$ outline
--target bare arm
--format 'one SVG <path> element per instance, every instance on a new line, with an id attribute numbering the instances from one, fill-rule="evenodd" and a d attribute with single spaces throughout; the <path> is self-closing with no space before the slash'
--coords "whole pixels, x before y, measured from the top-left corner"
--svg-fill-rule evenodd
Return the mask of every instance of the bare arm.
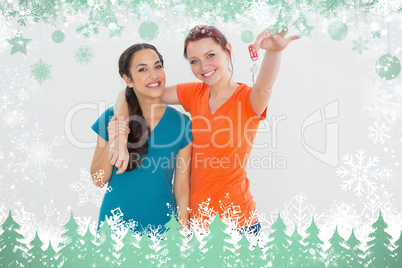
<path id="1" fill-rule="evenodd" d="M 112 175 L 113 171 L 113 165 L 111 165 L 107 157 L 107 153 L 109 148 L 109 143 L 99 136 L 98 135 L 97 145 L 94 154 L 90 170 L 91 175 L 95 174 L 96 172 L 101 173 L 103 170 L 104 174 L 104 175 L 101 181 L 100 180 L 98 181 L 93 179 L 94 184 L 99 187 L 103 187 L 110 179 Z"/>
<path id="2" fill-rule="evenodd" d="M 187 146 L 180 150 L 177 156 L 175 172 L 174 179 L 174 189 L 173 189 L 176 201 L 178 208 L 178 215 L 179 223 L 184 227 L 189 227 L 189 211 L 188 211 L 190 204 L 190 177 L 191 163 L 192 145 L 191 141 Z"/>
<path id="3" fill-rule="evenodd" d="M 261 48 L 266 50 L 256 82 L 253 86 L 250 96 L 250 102 L 256 115 L 261 115 L 265 109 L 269 102 L 272 91 L 272 88 L 277 76 L 279 70 L 282 51 L 292 41 L 300 38 L 299 36 L 295 35 L 286 38 L 284 37 L 288 29 L 285 29 L 279 33 L 274 37 L 274 29 L 268 33 L 265 31 L 258 35 L 254 44 L 254 50 L 257 51 Z"/>

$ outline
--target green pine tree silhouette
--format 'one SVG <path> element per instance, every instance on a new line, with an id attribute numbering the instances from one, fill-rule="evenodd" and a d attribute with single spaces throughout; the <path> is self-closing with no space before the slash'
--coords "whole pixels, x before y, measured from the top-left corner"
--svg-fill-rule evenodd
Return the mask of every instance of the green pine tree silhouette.
<path id="1" fill-rule="evenodd" d="M 100 235 L 97 240 L 99 244 L 96 254 L 98 261 L 99 268 L 100 267 L 117 267 L 117 260 L 113 253 L 115 252 L 115 247 L 117 244 L 115 240 L 111 237 L 112 232 L 107 221 L 107 216 L 105 216 L 105 220 L 103 223 L 102 227 L 100 227 L 98 231 Z"/>
<path id="2" fill-rule="evenodd" d="M 245 234 L 245 232 L 243 232 L 242 238 L 239 240 L 237 244 L 239 247 L 236 251 L 240 264 L 241 267 L 251 267 L 250 264 L 254 255 L 253 255 L 251 250 L 250 247 L 250 243 L 247 238 Z"/>
<path id="3" fill-rule="evenodd" d="M 268 262 L 266 254 L 262 251 L 262 249 L 260 245 L 261 242 L 257 241 L 256 245 L 254 249 L 251 253 L 253 255 L 252 260 L 252 266 L 249 267 L 263 268 L 268 267 Z"/>
<path id="4" fill-rule="evenodd" d="M 29 258 L 28 266 L 35 267 L 40 267 L 44 265 L 43 263 L 44 261 L 44 253 L 41 247 L 43 246 L 43 242 L 40 239 L 38 235 L 37 231 L 36 231 L 34 239 L 29 243 L 29 246 L 32 247 L 28 250 Z"/>
<path id="5" fill-rule="evenodd" d="M 59 255 L 53 248 L 51 244 L 51 241 L 49 241 L 49 243 L 48 247 L 44 252 L 43 264 L 47 267 L 53 268 L 56 267 L 60 267 L 60 265 L 61 263 L 59 259 L 58 261 Z"/>
<path id="6" fill-rule="evenodd" d="M 194 230 L 193 233 L 190 239 L 186 244 L 186 250 L 184 254 L 185 254 L 186 262 L 187 266 L 192 267 L 190 266 L 199 267 L 203 267 L 202 265 L 204 258 L 205 257 L 203 252 L 200 248 L 200 243 L 197 238 Z"/>
<path id="7" fill-rule="evenodd" d="M 367 267 L 392 267 L 394 264 L 394 259 L 392 255 L 393 246 L 390 240 L 393 238 L 388 234 L 385 230 L 388 226 L 383 219 L 380 210 L 379 216 L 376 222 L 372 226 L 375 232 L 370 233 L 369 237 L 373 239 L 367 242 L 368 248 L 366 252 L 367 254 L 366 261 Z"/>
<path id="8" fill-rule="evenodd" d="M 303 267 L 325 268 L 325 260 L 323 257 L 323 253 L 322 246 L 325 244 L 320 239 L 318 236 L 319 232 L 320 232 L 314 221 L 314 217 L 312 217 L 312 221 L 310 226 L 306 229 L 306 232 L 308 236 L 303 240 L 303 243 L 306 244 L 305 251 L 303 255 L 307 258 L 303 261 L 304 265 Z"/>
<path id="9" fill-rule="evenodd" d="M 330 248 L 326 251 L 327 257 L 326 261 L 327 263 L 327 267 L 329 268 L 342 267 L 346 267 L 347 263 L 345 259 L 345 255 L 346 249 L 343 245 L 345 241 L 339 234 L 336 226 L 335 232 L 329 241 L 331 245 Z"/>
<path id="10" fill-rule="evenodd" d="M 291 237 L 290 236 L 291 244 L 289 247 L 289 258 L 288 267 L 303 267 L 303 261 L 306 257 L 304 254 L 305 250 L 306 252 L 305 246 L 302 242 L 303 240 L 302 236 L 298 233 L 297 226 L 298 225 L 296 225 L 293 233 Z"/>
<path id="11" fill-rule="evenodd" d="M 64 232 L 61 237 L 66 239 L 59 245 L 62 246 L 60 252 L 62 260 L 63 267 L 70 268 L 76 268 L 80 261 L 78 256 L 81 252 L 82 241 L 82 237 L 77 233 L 78 228 L 79 228 L 78 224 L 74 220 L 72 212 L 69 221 L 63 227 L 68 231 Z"/>
<path id="12" fill-rule="evenodd" d="M 141 249 L 137 248 L 138 242 L 136 238 L 134 237 L 129 228 L 128 228 L 126 233 L 122 240 L 121 241 L 123 245 L 123 246 L 118 252 L 118 254 L 120 254 L 119 258 L 119 262 L 120 266 L 125 267 L 134 267 L 138 262 L 138 261 L 135 256 L 137 255 L 137 251 Z"/>
<path id="13" fill-rule="evenodd" d="M 347 247 L 346 251 L 345 252 L 345 259 L 347 263 L 346 267 L 355 268 L 364 267 L 364 253 L 359 247 L 362 243 L 356 238 L 354 234 L 354 230 L 352 228 L 352 232 L 349 238 L 345 243 Z"/>
<path id="14" fill-rule="evenodd" d="M 83 267 L 92 267 L 96 266 L 98 258 L 96 254 L 97 249 L 97 245 L 95 243 L 95 237 L 90 231 L 89 224 L 86 231 L 86 232 L 83 237 L 83 244 L 81 247 L 81 255 L 82 257 L 80 262 Z"/>
<path id="15" fill-rule="evenodd" d="M 232 263 L 235 258 L 231 244 L 228 242 L 231 238 L 231 236 L 225 232 L 227 225 L 220 220 L 218 210 L 216 215 L 212 222 L 209 224 L 208 228 L 210 232 L 206 237 L 206 245 L 203 247 L 207 247 L 208 250 L 205 254 L 205 258 L 203 263 L 205 267 L 229 267 L 230 263 Z"/>
<path id="16" fill-rule="evenodd" d="M 286 226 L 282 220 L 280 216 L 280 212 L 278 212 L 278 217 L 275 223 L 270 226 L 273 231 L 268 237 L 272 239 L 268 244 L 269 252 L 271 256 L 272 263 L 272 267 L 276 268 L 276 267 L 280 268 L 284 267 L 288 264 L 290 255 L 289 252 L 289 247 L 290 243 L 289 242 L 290 238 L 285 232 Z"/>
<path id="17" fill-rule="evenodd" d="M 395 242 L 395 246 L 396 248 L 393 253 L 394 253 L 395 263 L 394 267 L 402 267 L 402 230 L 399 239 Z"/>
<path id="18" fill-rule="evenodd" d="M 26 252 L 27 248 L 25 244 L 18 241 L 24 238 L 21 234 L 17 232 L 21 227 L 18 223 L 14 221 L 11 214 L 11 210 L 9 210 L 9 214 L 7 218 L 4 223 L 0 227 L 4 232 L 0 236 L 0 267 L 23 267 L 26 265 L 28 256 Z"/>
<path id="19" fill-rule="evenodd" d="M 184 244 L 183 240 L 186 238 L 178 231 L 181 226 L 177 221 L 173 212 L 170 220 L 165 225 L 166 232 L 163 235 L 166 239 L 161 243 L 164 248 L 168 250 L 167 260 L 168 266 L 173 267 L 175 265 L 178 267 L 182 266 L 185 262 L 184 255 L 183 251 L 181 250 L 182 246 L 184 249 Z"/>
<path id="20" fill-rule="evenodd" d="M 136 267 L 146 268 L 147 267 L 156 267 L 155 262 L 156 264 L 155 257 L 155 251 L 151 248 L 154 246 L 154 242 L 149 238 L 146 230 L 144 230 L 144 233 L 138 243 L 138 244 L 140 248 L 135 255 L 136 258 L 138 262 Z"/>

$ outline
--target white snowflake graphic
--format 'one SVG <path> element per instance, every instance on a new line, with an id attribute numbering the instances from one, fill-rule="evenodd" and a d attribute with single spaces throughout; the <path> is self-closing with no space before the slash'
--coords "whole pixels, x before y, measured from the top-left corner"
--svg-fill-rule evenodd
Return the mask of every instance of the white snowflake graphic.
<path id="1" fill-rule="evenodd" d="M 300 233 L 302 232 L 310 226 L 313 215 L 315 220 L 315 221 L 319 221 L 321 217 L 320 213 L 317 212 L 316 207 L 307 201 L 307 197 L 304 193 L 300 193 L 295 196 L 285 205 L 285 209 L 280 211 L 280 216 L 287 227 L 286 233 L 291 236 L 296 225 Z M 269 219 L 264 216 L 260 217 L 260 221 L 266 221 L 268 225 L 272 225 L 276 220 L 278 216 L 279 210 L 274 210 L 276 211 L 271 212 Z"/>
<path id="2" fill-rule="evenodd" d="M 11 23 L 6 20 L 3 16 L 4 15 L 0 14 L 0 55 L 10 47 L 12 47 L 11 46 L 7 40 L 11 38 L 13 36 L 12 31 Z"/>
<path id="3" fill-rule="evenodd" d="M 42 133 L 42 129 L 40 129 L 37 123 L 32 131 L 34 137 L 31 141 L 27 142 L 23 139 L 13 140 L 16 145 L 16 149 L 24 153 L 25 161 L 20 162 L 15 164 L 15 168 L 20 168 L 22 173 L 24 173 L 26 169 L 30 170 L 31 167 L 35 168 L 39 171 L 36 174 L 34 179 L 39 181 L 42 186 L 43 184 L 43 180 L 47 177 L 43 169 L 49 164 L 53 164 L 56 168 L 60 169 L 61 167 L 66 168 L 67 166 L 63 164 L 63 160 L 53 158 L 52 151 L 53 148 L 61 145 L 61 142 L 64 137 L 60 138 L 56 137 L 53 140 L 51 144 L 45 143 L 40 140 Z M 32 178 L 27 177 L 26 179 L 32 181 Z"/>
<path id="4" fill-rule="evenodd" d="M 78 202 L 78 206 L 82 206 L 88 202 L 92 202 L 95 206 L 100 207 L 102 203 L 103 195 L 107 192 L 109 192 L 113 189 L 110 186 L 101 188 L 94 185 L 93 180 L 101 181 L 104 176 L 103 170 L 92 175 L 84 168 L 81 168 L 80 173 L 81 179 L 71 184 L 70 183 L 70 188 L 74 191 L 79 193 Z"/>
<path id="5" fill-rule="evenodd" d="M 366 114 L 370 117 L 377 121 L 385 121 L 389 125 L 394 125 L 397 119 L 402 118 L 402 100 L 398 85 L 392 81 L 385 81 L 377 76 L 375 76 L 375 79 L 364 79 L 364 85 L 362 88 L 362 93 L 365 99 L 365 106 Z"/>
<path id="6" fill-rule="evenodd" d="M 2 124 L 4 128 L 8 129 L 12 129 L 21 124 L 25 120 L 24 111 L 18 110 L 9 110 L 2 114 Z"/>
<path id="7" fill-rule="evenodd" d="M 32 65 L 30 65 L 31 69 L 31 78 L 32 78 L 37 81 L 41 84 L 48 79 L 52 78 L 51 77 L 50 73 L 51 65 L 49 65 L 45 63 L 40 59 L 38 62 Z"/>
<path id="8" fill-rule="evenodd" d="M 75 49 L 75 59 L 78 63 L 83 64 L 87 64 L 91 62 L 93 58 L 93 50 L 89 47 L 85 45 L 81 45 Z"/>
<path id="9" fill-rule="evenodd" d="M 378 187 L 376 181 L 383 180 L 381 179 L 389 178 L 390 175 L 385 168 L 379 169 L 377 167 L 380 161 L 377 156 L 368 157 L 364 150 L 358 150 L 354 156 L 348 154 L 344 155 L 342 159 L 344 165 L 336 169 L 336 175 L 342 178 L 346 178 L 342 182 L 341 186 L 344 191 L 351 190 L 353 186 L 353 191 L 357 197 L 362 197 L 364 193 L 369 194 L 376 191 Z"/>
<path id="10" fill-rule="evenodd" d="M 368 194 L 363 202 L 364 208 L 362 212 L 362 216 L 365 216 L 366 218 L 370 217 L 374 218 L 378 216 L 379 212 L 390 214 L 394 214 L 396 212 L 396 208 L 393 205 L 393 196 L 394 194 L 390 192 L 386 189 L 384 184 L 381 184 L 380 189 L 380 191 L 374 192 L 372 192 Z"/>
<path id="11" fill-rule="evenodd" d="M 390 126 L 389 128 L 385 122 L 383 122 L 375 121 L 372 126 L 368 126 L 370 127 L 368 128 L 370 132 L 368 135 L 369 139 L 375 144 L 380 143 L 380 144 L 384 144 L 386 140 L 390 138 L 389 131 L 390 133 Z"/>

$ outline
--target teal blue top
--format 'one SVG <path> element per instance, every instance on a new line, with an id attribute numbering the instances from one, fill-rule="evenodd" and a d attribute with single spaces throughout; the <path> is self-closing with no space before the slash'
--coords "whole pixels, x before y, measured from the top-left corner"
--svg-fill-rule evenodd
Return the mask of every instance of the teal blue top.
<path id="1" fill-rule="evenodd" d="M 106 191 L 100 210 L 98 228 L 100 227 L 100 223 L 104 221 L 106 216 L 112 221 L 109 224 L 112 229 L 118 228 L 124 230 L 129 227 L 133 233 L 142 231 L 149 226 L 155 229 L 160 228 L 169 221 L 172 214 L 176 212 L 176 204 L 172 186 L 173 176 L 176 163 L 176 157 L 179 151 L 190 143 L 193 138 L 191 132 L 191 121 L 187 116 L 167 105 L 166 111 L 157 125 L 151 132 L 148 142 L 148 153 L 144 156 L 142 165 L 138 168 L 131 171 L 127 171 L 122 174 L 116 174 L 117 169 L 114 165 L 112 177 L 107 185 L 111 187 L 111 191 Z M 108 137 L 107 126 L 114 114 L 113 107 L 109 107 L 91 127 L 99 136 L 108 142 Z"/>

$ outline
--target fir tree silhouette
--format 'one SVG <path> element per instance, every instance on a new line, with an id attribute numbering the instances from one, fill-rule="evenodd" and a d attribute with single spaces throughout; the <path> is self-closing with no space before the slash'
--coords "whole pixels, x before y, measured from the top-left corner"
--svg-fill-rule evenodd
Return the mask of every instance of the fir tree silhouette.
<path id="1" fill-rule="evenodd" d="M 59 259 L 58 261 L 59 255 L 54 249 L 52 246 L 51 241 L 49 241 L 49 244 L 47 248 L 44 252 L 44 255 L 43 262 L 46 268 L 47 267 L 53 268 L 56 267 L 60 267 L 60 265 L 61 261 Z"/>
<path id="2" fill-rule="evenodd" d="M 97 245 L 93 242 L 95 242 L 95 237 L 90 231 L 89 226 L 88 224 L 87 230 L 83 237 L 83 244 L 81 247 L 81 253 L 82 257 L 80 262 L 83 267 L 93 267 L 97 265 L 97 261 L 98 259 L 96 254 L 95 256 L 97 249 Z"/>
<path id="3" fill-rule="evenodd" d="M 271 225 L 271 229 L 275 230 L 267 237 L 274 239 L 268 243 L 269 252 L 271 256 L 272 263 L 272 267 L 279 268 L 286 267 L 289 261 L 289 242 L 290 238 L 285 232 L 286 226 L 282 220 L 280 216 L 280 212 L 278 212 L 278 217 L 276 221 Z"/>
<path id="4" fill-rule="evenodd" d="M 303 243 L 302 244 L 303 239 L 301 235 L 299 234 L 297 229 L 297 225 L 295 225 L 295 228 L 293 233 L 291 237 L 290 236 L 291 244 L 289 247 L 289 258 L 288 267 L 303 267 L 303 263 L 306 256 L 304 255 L 305 249 L 305 247 Z"/>
<path id="5" fill-rule="evenodd" d="M 320 239 L 318 236 L 319 232 L 320 232 L 314 221 L 314 217 L 312 217 L 312 221 L 310 226 L 306 229 L 306 233 L 309 235 L 302 242 L 306 244 L 305 249 L 304 256 L 307 257 L 303 260 L 304 266 L 302 267 L 305 267 L 324 268 L 325 266 L 322 247 L 324 244 Z"/>
<path id="6" fill-rule="evenodd" d="M 18 223 L 14 221 L 11 214 L 11 210 L 9 210 L 9 214 L 7 218 L 4 223 L 0 227 L 4 232 L 0 236 L 0 267 L 22 267 L 26 266 L 28 256 L 26 252 L 27 248 L 25 244 L 18 241 L 24 238 L 21 234 L 17 232 L 21 227 Z"/>
<path id="7" fill-rule="evenodd" d="M 370 247 L 366 250 L 367 255 L 366 260 L 367 267 L 392 267 L 394 264 L 394 260 L 392 256 L 393 244 L 389 241 L 393 238 L 385 230 L 388 226 L 383 219 L 380 210 L 379 216 L 376 222 L 372 226 L 375 232 L 370 233 L 369 236 L 373 240 L 368 241 L 366 245 Z"/>
<path id="8" fill-rule="evenodd" d="M 253 255 L 252 260 L 252 266 L 249 267 L 263 268 L 268 267 L 268 261 L 265 253 L 263 252 L 259 242 L 258 240 L 254 249 L 251 253 Z"/>
<path id="9" fill-rule="evenodd" d="M 28 265 L 28 266 L 35 267 L 40 267 L 44 265 L 43 263 L 44 261 L 44 253 L 41 247 L 43 246 L 43 242 L 40 239 L 38 235 L 37 231 L 36 231 L 34 239 L 29 243 L 30 248 L 31 247 L 28 251 L 29 258 Z"/>
<path id="10" fill-rule="evenodd" d="M 98 256 L 98 267 L 106 267 L 108 268 L 113 267 L 117 267 L 117 262 L 116 258 L 113 253 L 115 252 L 116 241 L 111 237 L 112 232 L 107 221 L 107 216 L 105 216 L 105 220 L 102 226 L 98 231 L 100 235 L 97 240 L 99 244 L 98 249 L 96 253 L 96 256 Z"/>
<path id="11" fill-rule="evenodd" d="M 167 260 L 168 266 L 173 267 L 175 266 L 180 267 L 185 263 L 183 251 L 180 249 L 185 246 L 183 240 L 186 238 L 178 231 L 181 226 L 177 221 L 173 212 L 170 220 L 165 225 L 165 232 L 162 236 L 166 238 L 161 244 L 165 247 L 163 248 L 168 250 Z"/>
<path id="12" fill-rule="evenodd" d="M 62 238 L 66 239 L 59 245 L 62 246 L 60 252 L 62 258 L 63 267 L 70 268 L 76 268 L 80 261 L 78 257 L 82 244 L 82 238 L 77 232 L 79 225 L 75 221 L 72 212 L 69 221 L 63 226 L 67 230 L 63 235 L 62 233 Z"/>
<path id="13" fill-rule="evenodd" d="M 234 261 L 235 255 L 231 250 L 232 248 L 230 243 L 228 242 L 231 238 L 231 236 L 225 232 L 227 225 L 220 220 L 218 211 L 213 221 L 209 224 L 208 228 L 210 232 L 205 238 L 207 242 L 205 246 L 208 250 L 205 254 L 205 259 L 203 263 L 205 267 L 229 267 L 228 265 Z"/>
<path id="14" fill-rule="evenodd" d="M 243 267 L 250 267 L 253 256 L 250 249 L 250 243 L 247 238 L 245 234 L 245 232 L 244 231 L 242 237 L 237 244 L 239 247 L 236 251 L 236 253 L 239 255 L 237 256 L 240 262 L 240 266 Z"/>
<path id="15" fill-rule="evenodd" d="M 190 239 L 186 244 L 186 248 L 185 255 L 187 266 L 192 267 L 190 266 L 199 267 L 203 267 L 204 254 L 200 248 L 200 243 L 197 238 L 194 230 L 193 233 Z"/>
<path id="16" fill-rule="evenodd" d="M 402 230 L 399 239 L 395 242 L 395 246 L 396 248 L 393 253 L 394 253 L 395 263 L 394 267 L 402 267 Z"/>
<path id="17" fill-rule="evenodd" d="M 345 259 L 347 263 L 346 267 L 355 268 L 364 267 L 364 253 L 359 247 L 362 243 L 356 238 L 354 234 L 353 228 L 351 234 L 349 238 L 345 243 L 347 247 L 346 251 L 345 252 Z"/>
<path id="18" fill-rule="evenodd" d="M 138 262 L 138 261 L 135 256 L 136 256 L 138 250 L 141 250 L 137 247 L 138 243 L 138 242 L 134 235 L 132 234 L 130 229 L 128 228 L 126 233 L 125 235 L 121 241 L 123 245 L 123 247 L 117 252 L 120 254 L 119 259 L 119 263 L 121 267 L 134 267 Z"/>
<path id="19" fill-rule="evenodd" d="M 154 246 L 154 242 L 149 238 L 146 230 L 144 230 L 144 232 L 141 238 L 138 243 L 140 249 L 138 249 L 136 256 L 137 261 L 138 261 L 135 267 L 139 267 L 143 268 L 150 267 L 155 267 L 155 251 L 151 248 Z"/>
<path id="20" fill-rule="evenodd" d="M 327 257 L 326 261 L 327 263 L 327 267 L 329 268 L 342 267 L 346 267 L 347 263 L 345 259 L 345 255 L 346 249 L 343 245 L 346 241 L 338 234 L 337 225 L 333 235 L 329 240 L 330 244 L 331 244 L 330 248 L 326 251 Z"/>

